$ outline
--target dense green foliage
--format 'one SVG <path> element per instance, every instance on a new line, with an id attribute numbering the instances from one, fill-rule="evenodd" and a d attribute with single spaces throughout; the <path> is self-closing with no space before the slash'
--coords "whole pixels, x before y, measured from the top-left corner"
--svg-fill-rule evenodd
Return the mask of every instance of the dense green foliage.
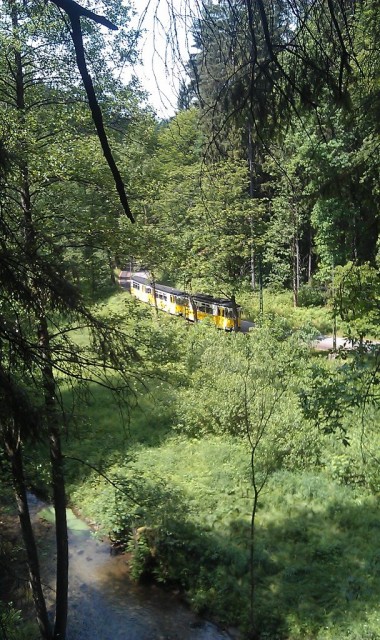
<path id="1" fill-rule="evenodd" d="M 366 407 L 360 402 L 365 384 L 363 371 L 373 372 L 372 364 L 358 359 L 327 361 L 305 352 L 301 343 L 276 323 L 245 336 L 224 335 L 207 326 L 188 327 L 182 321 L 160 316 L 158 326 L 153 316 L 141 320 L 140 329 L 150 325 L 171 348 L 166 353 L 166 381 L 153 379 L 130 414 L 127 426 L 120 420 L 108 391 L 93 387 L 89 409 L 78 423 L 76 435 L 65 444 L 66 468 L 70 499 L 90 522 L 131 554 L 131 574 L 136 578 L 151 578 L 169 586 L 178 587 L 197 611 L 250 633 L 250 532 L 253 494 L 250 444 L 244 428 L 244 359 L 249 348 L 249 384 L 254 396 L 248 404 L 252 419 L 251 437 L 261 434 L 256 453 L 257 482 L 266 479 L 259 497 L 255 528 L 255 626 L 261 638 L 313 638 L 323 640 L 374 638 L 378 636 L 377 603 L 380 586 L 377 568 L 376 531 L 379 525 L 377 498 L 380 482 L 380 470 L 377 462 L 379 399 L 367 397 Z M 328 399 L 339 414 L 340 426 L 336 424 L 320 398 Z M 42 467 L 30 470 L 36 483 L 43 481 Z M 129 300 L 123 293 L 111 301 L 120 308 Z M 312 408 L 320 411 L 316 420 Z M 260 432 L 264 420 L 268 427 Z"/>
<path id="2" fill-rule="evenodd" d="M 132 254 L 142 265 L 177 285 L 231 297 L 246 286 L 258 287 L 261 283 L 275 290 L 292 289 L 294 305 L 323 304 L 334 292 L 335 270 L 349 263 L 362 268 L 366 263 L 378 275 L 379 192 L 378 177 L 378 125 L 379 101 L 377 3 L 368 0 L 348 16 L 346 4 L 316 2 L 312 10 L 285 2 L 263 3 L 240 5 L 229 2 L 204 2 L 192 31 L 197 51 L 190 60 L 189 106 L 146 138 L 148 154 L 142 165 L 139 199 L 136 203 L 137 226 L 121 241 L 119 266 L 126 266 Z M 269 34 L 261 34 L 262 11 L 266 11 Z M 337 29 L 342 37 L 337 43 L 330 36 Z M 269 47 L 267 36 L 271 38 L 273 52 Z M 329 23 L 335 9 L 335 23 Z M 370 331 L 376 336 L 377 326 Z"/>

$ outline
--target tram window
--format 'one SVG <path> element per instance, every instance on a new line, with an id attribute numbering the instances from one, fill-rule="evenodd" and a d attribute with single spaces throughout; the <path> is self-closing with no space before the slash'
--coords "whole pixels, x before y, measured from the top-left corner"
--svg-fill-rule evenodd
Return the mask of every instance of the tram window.
<path id="1" fill-rule="evenodd" d="M 135 282 L 133 282 L 133 288 L 136 288 L 134 289 L 139 290 L 140 288 L 140 284 Z"/>
<path id="2" fill-rule="evenodd" d="M 210 313 L 210 309 L 209 305 L 205 304 L 204 305 L 204 313 L 208 314 Z"/>
<path id="3" fill-rule="evenodd" d="M 196 301 L 196 305 L 198 310 L 199 311 L 206 314 L 211 314 L 213 313 L 212 308 L 211 306 L 205 303 L 197 302 Z"/>
<path id="4" fill-rule="evenodd" d="M 147 286 L 146 289 L 146 293 L 149 294 L 151 293 L 151 288 Z"/>

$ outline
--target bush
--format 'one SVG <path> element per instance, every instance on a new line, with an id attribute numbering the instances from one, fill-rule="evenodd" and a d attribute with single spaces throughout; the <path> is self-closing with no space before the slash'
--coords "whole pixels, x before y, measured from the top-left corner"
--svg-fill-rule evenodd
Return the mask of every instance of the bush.
<path id="1" fill-rule="evenodd" d="M 23 622 L 20 611 L 15 609 L 12 603 L 6 604 L 0 601 L 0 638 L 7 640 L 30 640 L 38 637 L 38 632 L 34 624 Z"/>
<path id="2" fill-rule="evenodd" d="M 298 305 L 302 307 L 323 306 L 326 302 L 326 291 L 322 287 L 314 285 L 313 283 L 308 283 L 301 286 L 298 293 Z"/>

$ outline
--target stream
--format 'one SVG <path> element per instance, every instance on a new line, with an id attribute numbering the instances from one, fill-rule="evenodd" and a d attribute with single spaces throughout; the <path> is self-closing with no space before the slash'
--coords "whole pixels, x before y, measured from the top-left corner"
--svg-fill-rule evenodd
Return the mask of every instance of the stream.
<path id="1" fill-rule="evenodd" d="M 128 576 L 126 560 L 123 555 L 111 555 L 109 544 L 96 538 L 90 528 L 68 509 L 69 545 L 69 611 L 67 640 L 229 640 L 232 636 L 194 614 L 181 604 L 175 594 L 161 590 L 156 585 L 146 586 L 136 585 Z M 53 611 L 55 578 L 54 527 L 49 522 L 53 510 L 30 493 L 29 502 L 32 517 L 44 540 L 41 565 L 41 570 L 49 609 Z"/>

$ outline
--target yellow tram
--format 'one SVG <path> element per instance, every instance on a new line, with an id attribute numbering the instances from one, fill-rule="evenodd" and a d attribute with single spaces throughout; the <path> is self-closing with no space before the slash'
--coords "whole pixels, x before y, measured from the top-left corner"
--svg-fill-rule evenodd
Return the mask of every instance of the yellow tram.
<path id="1" fill-rule="evenodd" d="M 157 307 L 158 309 L 177 316 L 181 316 L 190 321 L 199 321 L 209 318 L 217 328 L 223 329 L 231 332 L 234 328 L 234 321 L 233 306 L 230 300 L 216 298 L 203 294 L 192 294 L 164 285 L 157 283 L 153 284 L 151 280 L 141 275 L 132 274 L 130 284 L 130 291 L 132 295 L 141 301 Z M 239 329 L 241 325 L 241 309 L 238 305 L 237 310 L 238 317 L 237 319 Z"/>

